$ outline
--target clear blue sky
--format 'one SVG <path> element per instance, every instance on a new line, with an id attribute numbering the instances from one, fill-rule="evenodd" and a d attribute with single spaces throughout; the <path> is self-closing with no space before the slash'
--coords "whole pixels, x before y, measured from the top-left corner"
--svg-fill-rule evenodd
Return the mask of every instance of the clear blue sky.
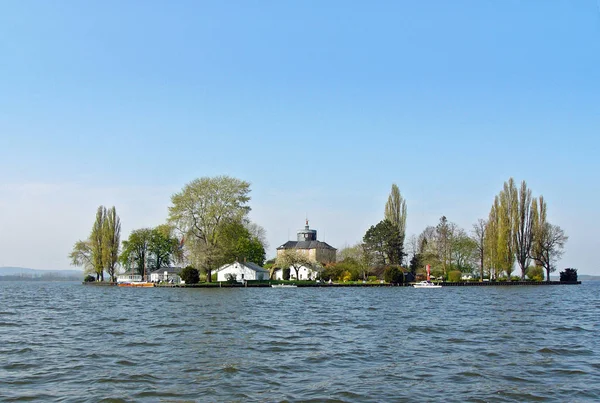
<path id="1" fill-rule="evenodd" d="M 87 237 L 98 205 L 116 206 L 123 222 L 124 239 L 132 229 L 160 224 L 166 219 L 170 196 L 196 177 L 228 174 L 252 182 L 252 219 L 266 228 L 270 244 L 268 255 L 295 234 L 307 215 L 322 239 L 339 248 L 359 241 L 368 227 L 379 221 L 392 183 L 397 183 L 408 204 L 408 234 L 417 234 L 444 215 L 467 230 L 479 218 L 486 218 L 494 196 L 509 177 L 527 181 L 535 196 L 543 194 L 548 203 L 550 221 L 564 228 L 570 237 L 561 266 L 576 266 L 580 273 L 600 274 L 597 262 L 599 212 L 600 90 L 600 7 L 597 1 L 364 1 L 4 1 L 0 5 L 0 265 L 55 269 L 69 268 L 67 256 L 75 240 Z"/>

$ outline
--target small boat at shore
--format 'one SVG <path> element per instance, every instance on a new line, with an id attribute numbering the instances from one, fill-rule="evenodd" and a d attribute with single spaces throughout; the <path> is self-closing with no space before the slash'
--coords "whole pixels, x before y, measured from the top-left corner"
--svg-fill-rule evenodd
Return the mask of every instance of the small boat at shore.
<path id="1" fill-rule="evenodd" d="M 272 284 L 271 287 L 274 288 L 296 288 L 298 287 L 294 284 Z"/>
<path id="2" fill-rule="evenodd" d="M 154 283 L 150 282 L 138 281 L 140 282 L 124 282 L 118 283 L 118 286 L 121 287 L 154 287 L 155 285 Z"/>
<path id="3" fill-rule="evenodd" d="M 438 284 L 435 284 L 430 281 L 426 280 L 427 281 L 422 281 L 418 283 L 413 285 L 414 288 L 442 288 L 442 286 Z"/>

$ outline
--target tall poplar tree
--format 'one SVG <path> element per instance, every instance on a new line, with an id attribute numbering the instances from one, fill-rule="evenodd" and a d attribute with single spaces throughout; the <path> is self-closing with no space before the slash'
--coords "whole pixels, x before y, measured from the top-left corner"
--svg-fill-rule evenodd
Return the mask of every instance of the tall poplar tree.
<path id="1" fill-rule="evenodd" d="M 90 246 L 96 278 L 97 280 L 104 281 L 104 270 L 105 266 L 104 255 L 104 247 L 105 245 L 103 232 L 104 222 L 106 219 L 106 208 L 103 206 L 99 206 L 96 215 L 96 219 L 93 225 L 89 240 L 90 238 Z"/>
<path id="2" fill-rule="evenodd" d="M 69 256 L 72 265 L 84 267 L 85 272 L 96 274 L 96 281 L 104 281 L 104 275 L 105 269 L 109 274 L 112 281 L 116 281 L 116 266 L 119 254 L 120 230 L 121 229 L 120 220 L 117 214 L 114 205 L 109 211 L 102 205 L 97 208 L 96 218 L 92 227 L 91 233 L 86 241 L 78 241 L 74 246 L 72 251 Z"/>
<path id="3" fill-rule="evenodd" d="M 446 217 L 442 216 L 436 228 L 436 235 L 438 250 L 438 255 L 442 264 L 444 280 L 446 280 L 447 273 L 447 269 L 451 262 L 451 240 L 452 232 L 451 223 L 449 223 Z"/>
<path id="4" fill-rule="evenodd" d="M 103 227 L 102 231 L 103 241 L 102 251 L 103 257 L 103 265 L 110 277 L 111 282 L 116 282 L 116 269 L 119 257 L 120 244 L 121 226 L 120 219 L 116 212 L 116 208 L 114 206 L 110 209 L 105 211 L 105 218 L 103 222 Z"/>
<path id="5" fill-rule="evenodd" d="M 517 190 L 513 178 L 510 178 L 509 181 L 504 183 L 503 189 L 499 194 L 498 229 L 498 262 L 500 267 L 506 274 L 509 280 L 511 276 L 515 259 L 515 246 L 514 242 L 515 232 L 517 227 L 516 222 L 518 200 Z"/>
<path id="6" fill-rule="evenodd" d="M 532 232 L 533 240 L 530 254 L 536 265 L 541 266 L 540 261 L 535 257 L 539 257 L 541 253 L 541 245 L 542 233 L 547 222 L 547 206 L 543 196 L 541 196 L 537 199 L 536 203 L 535 198 L 532 207 Z"/>
<path id="7" fill-rule="evenodd" d="M 521 279 L 524 280 L 529 263 L 531 252 L 533 234 L 532 229 L 533 225 L 531 212 L 532 202 L 531 190 L 527 188 L 526 182 L 522 180 L 520 189 L 518 193 L 517 207 L 515 221 L 516 230 L 514 232 L 514 246 L 517 262 L 521 269 Z"/>
<path id="8" fill-rule="evenodd" d="M 397 228 L 400 238 L 400 244 L 401 250 L 399 251 L 400 261 L 404 255 L 404 251 L 403 250 L 406 232 L 406 223 L 407 213 L 406 202 L 403 198 L 397 185 L 392 183 L 392 188 L 385 206 L 384 218 L 392 223 Z"/>
<path id="9" fill-rule="evenodd" d="M 487 230 L 485 236 L 485 240 L 486 248 L 488 252 L 485 258 L 489 269 L 490 279 L 495 280 L 498 274 L 499 262 L 498 258 L 499 254 L 498 249 L 498 232 L 499 220 L 498 216 L 499 208 L 499 200 L 498 196 L 495 196 L 493 204 L 488 217 Z"/>

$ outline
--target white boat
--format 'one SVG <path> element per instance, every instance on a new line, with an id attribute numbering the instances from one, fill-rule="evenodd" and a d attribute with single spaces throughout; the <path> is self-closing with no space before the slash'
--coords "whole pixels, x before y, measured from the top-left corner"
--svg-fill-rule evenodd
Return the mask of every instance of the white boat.
<path id="1" fill-rule="evenodd" d="M 298 287 L 294 284 L 272 284 L 271 287 L 276 288 L 295 288 Z"/>
<path id="2" fill-rule="evenodd" d="M 422 281 L 418 283 L 413 285 L 414 288 L 442 288 L 442 286 L 438 284 L 435 284 L 430 281 Z"/>

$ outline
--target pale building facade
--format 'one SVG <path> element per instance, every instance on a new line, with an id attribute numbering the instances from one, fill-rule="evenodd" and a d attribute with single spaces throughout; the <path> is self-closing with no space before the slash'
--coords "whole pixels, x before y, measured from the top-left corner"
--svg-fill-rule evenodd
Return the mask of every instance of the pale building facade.
<path id="1" fill-rule="evenodd" d="M 320 274 L 321 269 L 317 267 L 313 268 L 304 266 L 301 266 L 298 271 L 298 279 L 296 277 L 296 272 L 294 268 L 290 266 L 290 280 L 314 280 L 318 279 Z M 283 280 L 283 269 L 276 269 L 273 275 L 275 280 Z"/>
<path id="2" fill-rule="evenodd" d="M 142 275 L 129 273 L 124 273 L 117 276 L 117 283 L 122 283 L 141 282 L 142 280 Z"/>
<path id="3" fill-rule="evenodd" d="M 178 267 L 164 267 L 156 270 L 150 273 L 150 282 L 164 282 L 181 283 L 181 279 L 179 274 L 182 268 Z"/>
<path id="4" fill-rule="evenodd" d="M 317 240 L 317 231 L 309 228 L 308 219 L 304 229 L 297 232 L 297 241 L 289 241 L 285 243 L 277 248 L 277 254 L 278 256 L 286 250 L 295 250 L 306 255 L 311 261 L 324 265 L 330 263 L 334 263 L 336 260 L 336 253 L 337 249 L 326 243 Z"/>
<path id="5" fill-rule="evenodd" d="M 228 281 L 230 276 L 235 276 L 236 281 L 241 282 L 252 280 L 270 280 L 270 273 L 269 271 L 254 263 L 250 262 L 236 262 L 224 265 L 217 269 L 217 281 L 223 282 Z"/>

